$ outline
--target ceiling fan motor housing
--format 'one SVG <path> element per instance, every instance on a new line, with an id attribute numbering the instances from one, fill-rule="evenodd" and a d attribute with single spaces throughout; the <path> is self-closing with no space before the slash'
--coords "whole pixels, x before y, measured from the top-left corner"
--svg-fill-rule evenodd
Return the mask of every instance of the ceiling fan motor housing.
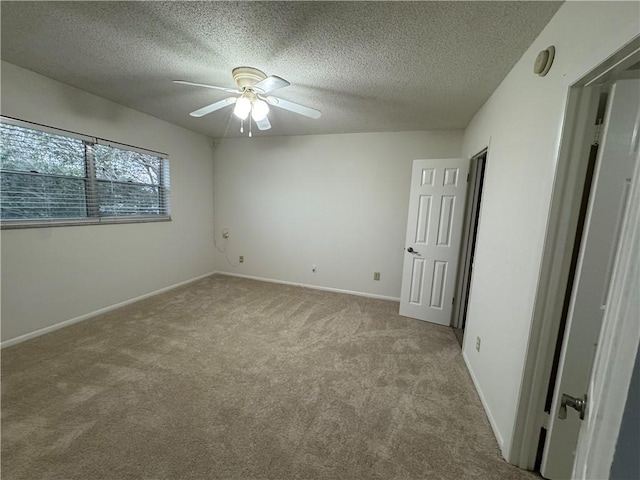
<path id="1" fill-rule="evenodd" d="M 232 70 L 232 75 L 234 80 L 238 86 L 242 89 L 248 88 L 253 86 L 259 82 L 267 78 L 265 73 L 257 69 L 250 67 L 237 67 Z"/>

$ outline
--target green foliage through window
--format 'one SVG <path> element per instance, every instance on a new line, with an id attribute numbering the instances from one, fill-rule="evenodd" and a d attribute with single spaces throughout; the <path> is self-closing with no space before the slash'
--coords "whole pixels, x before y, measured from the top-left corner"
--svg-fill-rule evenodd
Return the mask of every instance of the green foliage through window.
<path id="1" fill-rule="evenodd" d="M 99 220 L 104 217 L 168 217 L 168 162 L 162 157 L 114 146 L 96 139 L 85 139 L 62 135 L 23 126 L 22 123 L 3 119 L 0 129 L 0 217 L 4 225 L 21 221 L 91 219 Z"/>

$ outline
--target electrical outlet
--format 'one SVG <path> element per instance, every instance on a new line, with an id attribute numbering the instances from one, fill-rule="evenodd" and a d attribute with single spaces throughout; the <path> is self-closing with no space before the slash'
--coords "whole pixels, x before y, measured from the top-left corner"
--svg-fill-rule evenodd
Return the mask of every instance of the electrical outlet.
<path id="1" fill-rule="evenodd" d="M 225 229 L 222 230 L 222 237 L 225 239 L 229 238 L 230 234 L 229 230 L 225 228 Z"/>
<path id="2" fill-rule="evenodd" d="M 380 279 L 380 272 L 374 272 L 374 281 L 379 281 Z"/>
<path id="3" fill-rule="evenodd" d="M 315 273 L 317 269 L 317 266 L 316 265 L 312 265 L 312 272 Z"/>
<path id="4" fill-rule="evenodd" d="M 478 336 L 476 340 L 476 349 L 479 353 L 480 349 L 481 343 L 481 338 Z"/>
<path id="5" fill-rule="evenodd" d="M 242 256 L 239 256 L 239 263 L 244 263 L 244 256 L 240 255 Z"/>

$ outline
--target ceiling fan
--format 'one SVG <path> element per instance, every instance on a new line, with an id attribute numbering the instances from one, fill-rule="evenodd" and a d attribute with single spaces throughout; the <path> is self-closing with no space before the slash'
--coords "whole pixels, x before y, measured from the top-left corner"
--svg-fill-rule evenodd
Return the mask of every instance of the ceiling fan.
<path id="1" fill-rule="evenodd" d="M 243 132 L 243 122 L 249 118 L 249 136 L 251 136 L 251 119 L 254 120 L 259 130 L 269 130 L 271 126 L 268 116 L 270 106 L 274 106 L 314 119 L 320 118 L 321 112 L 315 109 L 273 96 L 267 94 L 291 84 L 282 78 L 274 75 L 268 76 L 260 70 L 250 67 L 237 67 L 232 70 L 232 76 L 238 88 L 230 88 L 190 82 L 181 80 L 173 80 L 174 83 L 225 91 L 229 93 L 238 94 L 240 96 L 232 96 L 203 107 L 190 113 L 194 117 L 200 117 L 229 106 L 234 105 L 233 113 L 241 120 L 241 132 Z"/>

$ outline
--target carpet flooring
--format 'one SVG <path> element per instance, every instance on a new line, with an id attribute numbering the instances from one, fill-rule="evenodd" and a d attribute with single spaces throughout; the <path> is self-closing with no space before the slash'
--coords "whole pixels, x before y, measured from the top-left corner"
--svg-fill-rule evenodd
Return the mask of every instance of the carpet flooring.
<path id="1" fill-rule="evenodd" d="M 537 476 L 507 464 L 502 458 L 451 329 L 398 316 L 398 303 L 216 275 L 2 350 L 2 478 L 6 480 L 79 479 L 529 479 Z"/>

